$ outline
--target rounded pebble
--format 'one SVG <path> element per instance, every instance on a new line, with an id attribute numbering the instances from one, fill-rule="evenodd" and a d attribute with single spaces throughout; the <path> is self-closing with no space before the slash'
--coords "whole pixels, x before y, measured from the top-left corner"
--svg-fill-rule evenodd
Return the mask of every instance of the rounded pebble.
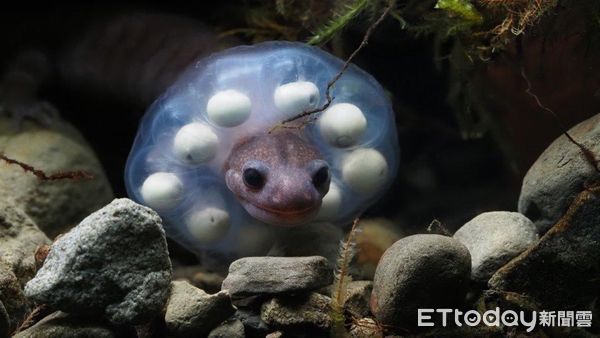
<path id="1" fill-rule="evenodd" d="M 461 308 L 469 286 L 471 269 L 471 259 L 468 249 L 458 241 L 450 237 L 433 234 L 419 234 L 406 237 L 399 240 L 386 250 L 377 267 L 374 278 L 370 304 L 372 312 L 381 324 L 405 328 L 415 328 L 419 325 L 417 319 L 418 309 Z"/>
<path id="2" fill-rule="evenodd" d="M 340 189 L 336 184 L 332 182 L 326 195 L 323 197 L 321 206 L 319 212 L 315 218 L 319 220 L 330 220 L 335 218 L 340 208 L 342 201 L 342 193 Z"/>
<path id="3" fill-rule="evenodd" d="M 222 127 L 233 127 L 241 124 L 247 120 L 251 112 L 251 101 L 248 96 L 235 90 L 227 90 L 219 92 L 210 98 L 207 104 L 207 114 L 211 121 Z"/>
<path id="4" fill-rule="evenodd" d="M 212 131 L 210 127 L 200 123 L 190 123 L 181 128 L 177 133 L 174 139 L 173 150 L 178 159 L 187 164 L 199 164 L 209 161 L 214 158 L 217 151 L 218 138 L 216 134 Z"/>
<path id="5" fill-rule="evenodd" d="M 453 237 L 469 249 L 472 259 L 472 279 L 485 284 L 495 272 L 509 261 L 524 251 L 538 239 L 535 226 L 529 219 L 520 213 L 500 211 L 482 213 L 457 230 Z"/>
<path id="6" fill-rule="evenodd" d="M 181 199 L 183 195 L 183 185 L 179 178 L 175 174 L 162 172 L 151 174 L 144 182 L 141 189 L 141 194 L 144 201 L 147 205 L 154 209 L 164 210 L 175 207 Z"/>
<path id="7" fill-rule="evenodd" d="M 224 237 L 229 230 L 231 222 L 229 213 L 219 208 L 209 207 L 199 211 L 195 211 L 188 216 L 186 223 L 188 229 L 194 237 L 203 242 L 210 242 L 218 240 Z"/>
<path id="8" fill-rule="evenodd" d="M 314 83 L 305 81 L 298 81 L 296 82 L 286 83 L 277 88 L 274 93 L 274 102 L 276 107 L 282 112 L 286 114 L 291 114 L 300 113 L 306 110 L 317 108 L 316 107 L 320 100 L 320 94 L 318 88 Z"/>
<path id="9" fill-rule="evenodd" d="M 325 111 L 319 120 L 319 125 L 322 136 L 332 145 L 338 147 L 347 147 L 356 144 L 359 139 L 363 134 L 367 126 L 367 121 L 361 110 L 355 105 L 348 103 L 340 103 L 332 106 Z"/>
<path id="10" fill-rule="evenodd" d="M 365 149 L 358 149 L 349 154 L 342 165 L 342 175 L 343 179 L 351 188 L 357 192 L 365 194 L 372 194 L 381 188 L 387 177 L 389 168 L 386 160 L 381 153 L 376 150 L 371 148 Z"/>

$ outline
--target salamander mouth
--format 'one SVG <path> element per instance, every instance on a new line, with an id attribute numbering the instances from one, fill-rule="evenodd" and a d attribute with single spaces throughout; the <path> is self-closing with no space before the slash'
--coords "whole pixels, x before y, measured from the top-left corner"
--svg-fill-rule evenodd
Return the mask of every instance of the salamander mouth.
<path id="1" fill-rule="evenodd" d="M 250 203 L 254 206 L 265 211 L 269 212 L 274 214 L 291 216 L 301 214 L 306 214 L 311 212 L 316 208 L 314 207 L 310 207 L 298 210 L 279 210 L 275 208 L 271 208 L 264 206 L 252 203 Z"/>
<path id="2" fill-rule="evenodd" d="M 319 209 L 319 205 L 312 206 L 307 208 L 299 209 L 283 210 L 256 204 L 244 199 L 240 199 L 241 202 L 246 211 L 256 218 L 266 223 L 274 225 L 293 226 L 304 224 L 317 214 Z"/>

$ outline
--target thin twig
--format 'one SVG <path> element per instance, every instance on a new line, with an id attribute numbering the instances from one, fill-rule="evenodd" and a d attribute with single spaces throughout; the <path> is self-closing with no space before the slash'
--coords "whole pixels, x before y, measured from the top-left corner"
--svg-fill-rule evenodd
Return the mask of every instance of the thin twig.
<path id="1" fill-rule="evenodd" d="M 389 5 L 385 9 L 375 22 L 367 29 L 360 44 L 345 61 L 340 70 L 328 83 L 326 89 L 326 102 L 320 107 L 306 111 L 284 120 L 280 124 L 275 126 L 271 130 L 282 127 L 286 124 L 326 110 L 331 104 L 334 99 L 331 93 L 332 88 L 345 72 L 357 54 L 367 45 L 372 34 L 378 26 L 386 17 L 395 6 L 395 1 L 390 1 Z"/>
<path id="2" fill-rule="evenodd" d="M 82 179 L 93 179 L 93 175 L 85 171 L 70 171 L 58 172 L 54 174 L 49 175 L 45 173 L 45 172 L 23 162 L 7 157 L 3 154 L 0 154 L 0 160 L 4 161 L 10 164 L 18 165 L 26 172 L 30 172 L 41 180 L 46 181 L 51 181 L 67 179 L 77 180 Z"/>
<path id="3" fill-rule="evenodd" d="M 523 65 L 521 68 L 521 74 L 522 78 L 526 81 L 527 87 L 525 92 L 534 99 L 537 105 L 545 111 L 551 114 L 557 124 L 561 130 L 562 133 L 568 140 L 579 148 L 587 162 L 594 168 L 594 170 L 600 173 L 599 162 L 594 153 L 589 149 L 581 143 L 575 140 L 570 134 L 567 129 L 562 122 L 557 114 L 552 110 L 546 106 L 542 104 L 540 99 L 536 94 L 532 92 L 532 88 L 531 83 L 525 72 Z"/>
<path id="4" fill-rule="evenodd" d="M 359 218 L 356 218 L 353 222 L 352 227 L 349 233 L 344 246 L 346 250 L 342 253 L 342 257 L 340 270 L 341 270 L 338 287 L 336 293 L 337 304 L 343 305 L 344 303 L 345 292 L 343 290 L 345 284 L 345 280 L 347 273 L 348 266 L 349 266 L 353 251 L 352 250 L 353 245 L 355 242 L 356 229 L 359 222 Z"/>
<path id="5" fill-rule="evenodd" d="M 19 326 L 18 326 L 13 334 L 16 334 L 32 326 L 48 315 L 55 311 L 49 305 L 45 304 L 41 304 L 32 310 Z"/>
<path id="6" fill-rule="evenodd" d="M 451 232 L 444 226 L 442 222 L 437 219 L 433 219 L 429 225 L 428 224 L 427 231 L 429 232 L 433 232 L 435 231 L 445 236 L 452 236 Z"/>

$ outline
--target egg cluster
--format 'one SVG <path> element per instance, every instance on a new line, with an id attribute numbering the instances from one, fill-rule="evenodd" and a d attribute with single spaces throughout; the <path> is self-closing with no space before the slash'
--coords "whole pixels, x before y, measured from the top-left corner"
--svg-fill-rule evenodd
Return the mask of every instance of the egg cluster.
<path id="1" fill-rule="evenodd" d="M 298 43 L 268 42 L 249 47 L 239 47 L 214 55 L 195 64 L 153 105 L 143 119 L 127 163 L 125 178 L 128 191 L 132 198 L 156 210 L 165 221 L 167 234 L 193 251 L 208 248 L 230 256 L 261 254 L 269 247 L 271 239 L 268 226 L 254 219 L 244 210 L 225 184 L 223 166 L 233 146 L 245 137 L 265 132 L 281 121 L 325 104 L 327 84 L 342 67 L 342 61 L 319 49 Z M 378 198 L 394 175 L 398 165 L 399 155 L 394 118 L 389 101 L 379 84 L 369 75 L 355 66 L 350 66 L 330 91 L 334 99 L 326 110 L 317 114 L 318 120 L 298 131 L 313 143 L 329 164 L 332 178 L 329 191 L 323 199 L 321 208 L 314 222 L 346 223 Z"/>

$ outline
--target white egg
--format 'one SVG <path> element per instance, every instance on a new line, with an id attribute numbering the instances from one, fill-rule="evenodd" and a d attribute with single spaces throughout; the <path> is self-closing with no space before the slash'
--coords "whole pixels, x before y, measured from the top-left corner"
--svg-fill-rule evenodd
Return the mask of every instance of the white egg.
<path id="1" fill-rule="evenodd" d="M 205 242 L 213 242 L 223 238 L 229 231 L 231 223 L 230 217 L 228 212 L 219 208 L 212 207 L 208 207 L 201 210 L 192 212 L 186 219 L 186 225 L 191 234 L 200 241 Z"/>
<path id="2" fill-rule="evenodd" d="M 322 136 L 332 145 L 338 147 L 347 147 L 355 144 L 363 134 L 367 126 L 367 121 L 361 110 L 355 105 L 348 103 L 339 103 L 331 106 L 323 113 L 319 120 L 319 125 Z"/>
<path id="3" fill-rule="evenodd" d="M 342 178 L 354 191 L 368 195 L 373 193 L 380 189 L 387 179 L 389 170 L 387 162 L 383 155 L 375 149 L 369 148 L 364 149 L 357 149 L 350 153 L 344 160 L 342 167 Z"/>
<path id="4" fill-rule="evenodd" d="M 274 93 L 274 101 L 275 105 L 280 111 L 286 115 L 292 116 L 317 107 L 320 100 L 320 96 L 318 88 L 314 83 L 305 81 L 298 81 L 296 82 L 286 83 L 277 88 Z"/>
<path id="5" fill-rule="evenodd" d="M 251 101 L 247 95 L 235 90 L 226 90 L 217 93 L 209 99 L 206 110 L 210 120 L 216 124 L 223 127 L 233 127 L 241 124 L 247 120 L 251 112 Z"/>
<path id="6" fill-rule="evenodd" d="M 325 196 L 323 197 L 321 206 L 319 212 L 315 218 L 317 220 L 331 220 L 335 219 L 337 215 L 341 205 L 342 199 L 342 193 L 339 187 L 335 183 L 331 182 L 330 185 L 329 190 Z"/>
<path id="7" fill-rule="evenodd" d="M 141 193 L 144 203 L 153 209 L 162 210 L 170 209 L 176 206 L 183 196 L 183 185 L 179 178 L 174 173 L 159 172 L 151 175 L 145 180 L 141 188 Z"/>
<path id="8" fill-rule="evenodd" d="M 214 158 L 217 151 L 218 138 L 211 128 L 201 123 L 190 123 L 181 128 L 177 133 L 174 139 L 173 150 L 178 159 L 187 164 L 199 164 L 209 161 Z"/>

